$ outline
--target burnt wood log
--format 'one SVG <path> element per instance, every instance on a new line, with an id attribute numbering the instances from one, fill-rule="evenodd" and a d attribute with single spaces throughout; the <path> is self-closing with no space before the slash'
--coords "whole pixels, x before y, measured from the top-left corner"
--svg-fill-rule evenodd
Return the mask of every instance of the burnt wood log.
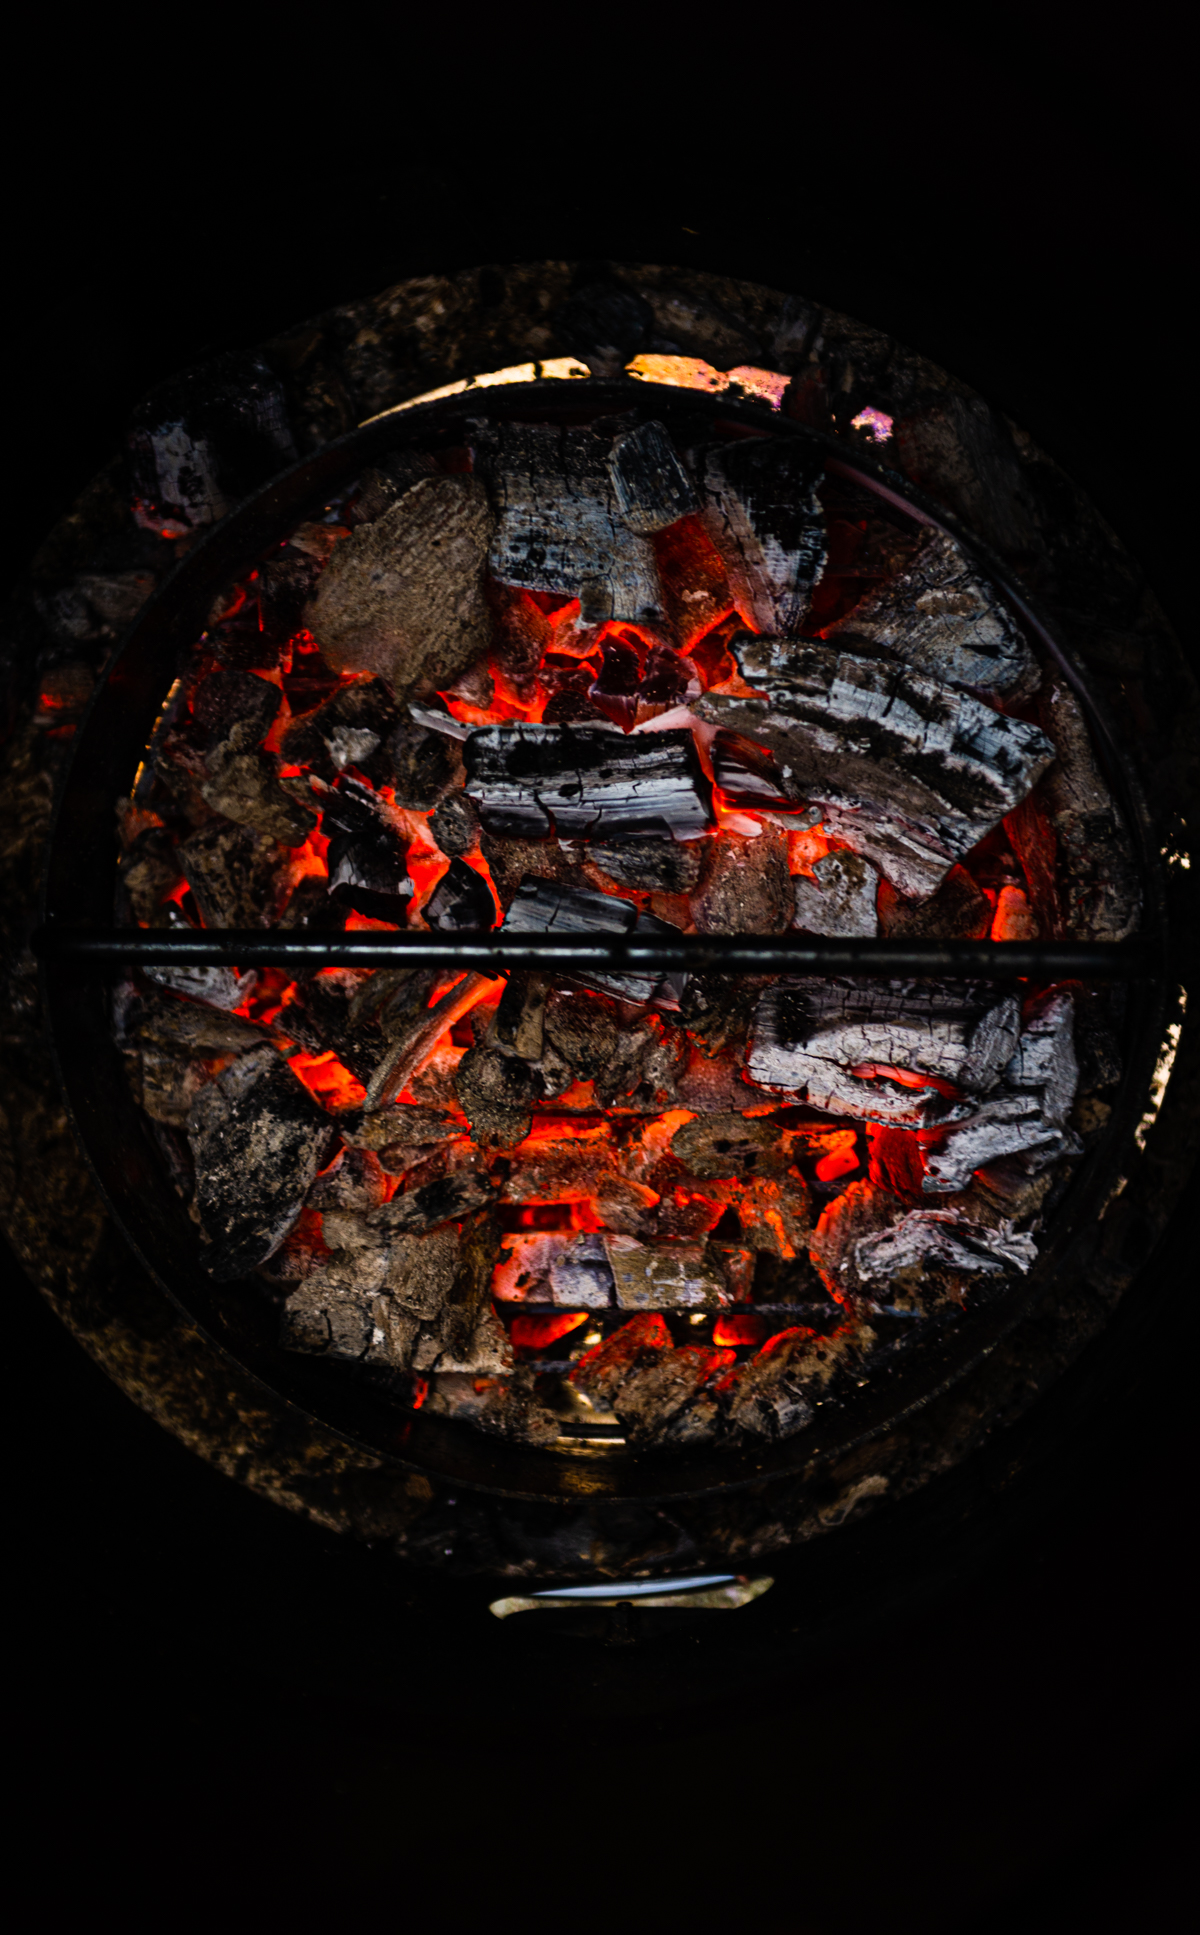
<path id="1" fill-rule="evenodd" d="M 601 726 L 502 725 L 474 730 L 465 745 L 466 792 L 475 802 L 485 830 L 493 836 L 528 839 L 596 839 L 602 842 L 668 836 L 683 840 L 701 834 L 711 823 L 711 790 L 690 732 L 683 729 L 644 733 L 631 737 Z"/>
<path id="2" fill-rule="evenodd" d="M 937 1262 L 957 1271 L 991 1273 L 1028 1272 L 1036 1258 L 1038 1248 L 1032 1235 L 1015 1233 L 1010 1223 L 994 1228 L 974 1222 L 956 1207 L 943 1210 L 907 1210 L 888 1229 L 858 1239 L 855 1248 L 855 1263 L 860 1283 L 873 1287 L 915 1267 Z"/>
<path id="3" fill-rule="evenodd" d="M 884 661 L 852 657 L 820 644 L 740 634 L 734 647 L 743 676 L 762 693 L 752 699 L 710 692 L 694 702 L 697 715 L 756 739 L 771 750 L 803 796 L 823 803 L 825 824 L 840 840 L 872 861 L 900 893 L 917 900 L 934 892 L 955 860 L 960 859 L 1022 800 L 1053 760 L 1054 746 L 1039 728 L 995 711 L 980 700 Z"/>
<path id="4" fill-rule="evenodd" d="M 700 504 L 693 485 L 662 424 L 652 420 L 618 436 L 613 443 L 608 462 L 620 516 L 629 529 L 646 537 L 670 526 L 681 517 L 697 510 Z"/>
<path id="5" fill-rule="evenodd" d="M 504 585 L 580 598 L 580 624 L 595 625 L 610 621 L 641 625 L 657 623 L 663 616 L 663 594 L 651 543 L 625 526 L 608 466 L 609 442 L 587 429 L 561 429 L 553 425 L 500 425 L 498 447 L 491 459 L 491 484 L 499 518 L 488 562 L 492 574 Z"/>
<path id="6" fill-rule="evenodd" d="M 398 697 L 449 683 L 486 649 L 490 630 L 483 590 L 483 573 L 493 521 L 482 483 L 474 476 L 436 476 L 417 483 L 375 522 L 364 525 L 336 548 L 322 574 L 306 620 L 334 670 L 376 673 L 386 679 Z"/>
<path id="7" fill-rule="evenodd" d="M 766 1343 L 754 1359 L 739 1370 L 728 1405 L 729 1424 L 736 1433 L 776 1440 L 787 1438 L 813 1421 L 816 1404 L 825 1402 L 831 1389 L 834 1393 L 858 1381 L 875 1334 L 865 1325 L 826 1335 L 805 1326 L 791 1327 Z"/>
<path id="8" fill-rule="evenodd" d="M 196 1213 L 209 1246 L 202 1260 L 218 1281 L 237 1277 L 260 1265 L 279 1246 L 298 1214 L 331 1142 L 333 1124 L 274 1048 L 264 1045 L 242 1056 L 197 1095 L 187 1126 L 196 1175 Z"/>
<path id="9" fill-rule="evenodd" d="M 1004 1157 L 1017 1156 L 1035 1169 L 1060 1156 L 1079 1152 L 1079 1142 L 1065 1125 L 1078 1086 L 1078 1066 L 1074 1044 L 1074 1000 L 1068 992 L 1052 991 L 1039 998 L 1025 1020 L 1011 1057 L 1003 1071 L 1003 1081 L 975 1105 L 963 1102 L 944 1112 L 950 1123 L 926 1148 L 925 1192 L 932 1193 L 964 1189 L 977 1169 Z"/>
<path id="10" fill-rule="evenodd" d="M 1037 664 L 1013 616 L 947 533 L 931 532 L 912 561 L 886 585 L 870 593 L 827 632 L 853 651 L 855 638 L 866 640 L 925 676 L 951 686 L 1009 695 L 1033 691 L 1039 676 Z"/>
<path id="11" fill-rule="evenodd" d="M 792 439 L 749 439 L 708 449 L 703 478 L 703 525 L 724 561 L 734 599 L 748 621 L 764 633 L 791 633 L 802 623 L 825 553 L 823 512 L 816 489 L 824 470 L 823 455 Z"/>

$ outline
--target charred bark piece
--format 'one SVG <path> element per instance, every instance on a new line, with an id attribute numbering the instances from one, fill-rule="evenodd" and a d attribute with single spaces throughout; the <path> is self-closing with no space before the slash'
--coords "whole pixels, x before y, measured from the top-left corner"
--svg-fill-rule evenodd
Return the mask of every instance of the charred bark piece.
<path id="1" fill-rule="evenodd" d="M 1016 1233 L 1009 1221 L 994 1228 L 971 1221 L 958 1207 L 941 1210 L 914 1209 L 906 1212 L 889 1228 L 858 1239 L 854 1249 L 858 1280 L 864 1284 L 886 1284 L 900 1272 L 935 1262 L 959 1271 L 992 1273 L 1028 1272 L 1037 1256 L 1037 1245 L 1031 1235 Z"/>
<path id="2" fill-rule="evenodd" d="M 196 1171 L 196 1206 L 202 1230 L 210 1245 L 204 1261 L 218 1281 L 240 1276 L 260 1265 L 279 1246 L 302 1206 L 330 1143 L 331 1121 L 273 1048 L 262 1046 L 245 1054 L 197 1096 L 189 1119 L 188 1134 Z"/>
<path id="3" fill-rule="evenodd" d="M 425 919 L 430 927 L 439 930 L 488 930 L 494 925 L 495 909 L 491 891 L 483 876 L 461 859 L 455 858 L 422 910 Z"/>
<path id="4" fill-rule="evenodd" d="M 888 882 L 882 882 L 878 895 L 878 928 L 888 938 L 921 939 L 973 939 L 987 937 L 991 927 L 994 911 L 987 897 L 964 867 L 954 865 L 935 893 L 926 900 L 910 901 L 898 895 Z"/>
<path id="5" fill-rule="evenodd" d="M 842 655 L 822 645 L 741 634 L 734 647 L 743 676 L 763 694 L 751 700 L 709 691 L 694 703 L 697 715 L 764 743 L 776 756 L 803 796 L 823 803 L 828 831 L 872 861 L 899 892 L 915 900 L 933 894 L 950 868 L 1023 799 L 1053 759 L 1053 744 L 1039 728 L 995 711 L 982 701 L 887 662 Z"/>
<path id="6" fill-rule="evenodd" d="M 701 1309 L 723 1308 L 730 1301 L 723 1271 L 704 1243 L 639 1244 L 632 1236 L 605 1233 L 604 1246 L 614 1281 L 616 1302 L 621 1309 L 640 1310 L 678 1308 Z"/>
<path id="7" fill-rule="evenodd" d="M 336 549 L 325 568 L 306 618 L 334 670 L 373 672 L 386 679 L 399 699 L 436 681 L 444 687 L 486 649 L 489 629 L 482 577 L 493 525 L 485 491 L 478 477 L 438 475 L 417 483 L 375 522 L 364 525 Z"/>
<path id="8" fill-rule="evenodd" d="M 207 928 L 270 927 L 283 910 L 288 890 L 288 863 L 285 849 L 270 836 L 253 828 L 217 817 L 177 846 L 179 863 L 198 904 Z"/>
<path id="9" fill-rule="evenodd" d="M 406 917 L 405 902 L 412 896 L 413 884 L 407 870 L 405 845 L 385 801 L 368 786 L 344 774 L 326 798 L 321 830 L 329 842 L 327 857 L 329 889 L 361 913 L 403 925 Z"/>
<path id="10" fill-rule="evenodd" d="M 705 850 L 701 841 L 676 842 L 672 840 L 637 839 L 614 845 L 588 845 L 588 860 L 618 884 L 636 889 L 686 895 L 697 886 Z"/>
<path id="11" fill-rule="evenodd" d="M 396 706 L 381 679 L 364 679 L 342 686 L 315 710 L 296 718 L 283 732 L 281 746 L 285 761 L 306 767 L 329 783 L 347 766 L 354 766 L 374 780 L 389 781 L 391 764 L 385 747 L 400 721 Z M 445 757 L 444 748 L 435 740 L 435 749 Z"/>
<path id="12" fill-rule="evenodd" d="M 881 881 L 874 867 L 859 854 L 835 849 L 814 863 L 811 876 L 793 876 L 794 926 L 810 933 L 830 937 L 873 937 L 880 929 L 876 900 Z"/>
<path id="13" fill-rule="evenodd" d="M 472 1136 L 480 1143 L 508 1147 L 525 1138 L 532 1124 L 532 1105 L 543 1093 L 543 1080 L 537 1068 L 521 1059 L 480 1047 L 468 1050 L 458 1065 L 454 1080 L 455 1095 L 471 1127 Z"/>
<path id="14" fill-rule="evenodd" d="M 759 632 L 788 634 L 799 626 L 808 608 L 809 596 L 825 557 L 824 519 L 816 488 L 824 473 L 823 455 L 797 440 L 767 438 L 719 445 L 708 450 L 704 471 L 704 526 L 724 561 L 735 602 Z"/>
<path id="15" fill-rule="evenodd" d="M 1130 838 L 1094 758 L 1085 721 L 1077 699 L 1064 682 L 1055 680 L 1039 698 L 1039 718 L 1057 757 L 1037 792 L 1061 851 L 1060 880 L 1066 906 L 1066 930 L 1073 938 L 1104 941 L 1124 939 L 1136 929 L 1140 917 L 1141 899 Z M 1008 830 L 1024 866 L 1028 842 L 1023 824 L 1015 820 Z"/>
<path id="16" fill-rule="evenodd" d="M 725 830 L 710 845 L 708 861 L 701 883 L 689 900 L 695 927 L 699 933 L 781 933 L 791 925 L 794 914 L 794 893 L 788 867 L 787 835 L 777 827 L 769 826 L 753 839 Z"/>
<path id="17" fill-rule="evenodd" d="M 449 858 L 459 858 L 472 850 L 478 842 L 480 829 L 479 820 L 474 804 L 464 792 L 451 792 L 440 801 L 429 822 L 431 832 L 440 850 Z"/>
<path id="18" fill-rule="evenodd" d="M 934 1118 L 945 1083 L 981 1096 L 997 1086 L 1018 1042 L 1019 1009 L 1013 996 L 996 999 L 994 989 L 972 983 L 898 982 L 881 985 L 840 979 L 780 981 L 763 995 L 756 1010 L 748 1070 L 754 1082 L 790 1089 L 819 1109 L 872 1121 L 917 1127 Z"/>
<path id="19" fill-rule="evenodd" d="M 698 509 L 698 500 L 691 481 L 662 423 L 652 420 L 615 438 L 608 461 L 620 516 L 629 529 L 645 537 L 668 527 L 681 517 Z"/>
<path id="20" fill-rule="evenodd" d="M 491 835 L 525 839 L 584 838 L 606 841 L 669 836 L 680 840 L 698 835 L 711 823 L 710 788 L 690 732 L 684 729 L 626 737 L 607 727 L 506 725 L 480 728 L 466 742 L 467 793 L 476 803 L 484 828 Z"/>
<path id="21" fill-rule="evenodd" d="M 624 525 L 607 461 L 610 445 L 587 429 L 564 429 L 546 425 L 501 425 L 498 451 L 492 461 L 492 485 L 499 519 L 489 559 L 490 572 L 503 584 L 580 598 L 582 625 L 595 625 L 609 621 L 642 624 L 658 622 L 663 612 L 663 596 L 652 545 Z"/>
<path id="22" fill-rule="evenodd" d="M 869 594 L 827 634 L 851 642 L 863 638 L 923 674 L 951 686 L 1010 695 L 1033 690 L 1039 676 L 1037 664 L 1013 617 L 947 532 L 929 533 L 916 556 L 891 582 Z"/>

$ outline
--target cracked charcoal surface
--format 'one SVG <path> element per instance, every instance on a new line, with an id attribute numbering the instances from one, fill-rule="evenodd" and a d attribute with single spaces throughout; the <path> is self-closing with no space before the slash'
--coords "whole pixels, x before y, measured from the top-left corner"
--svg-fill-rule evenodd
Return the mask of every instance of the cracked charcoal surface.
<path id="1" fill-rule="evenodd" d="M 188 1137 L 196 1170 L 196 1204 L 201 1227 L 211 1246 L 205 1255 L 206 1266 L 219 1281 L 240 1276 L 267 1259 L 287 1235 L 319 1170 L 331 1138 L 331 1121 L 273 1048 L 264 1045 L 245 1054 L 197 1096 L 188 1121 Z"/>
<path id="2" fill-rule="evenodd" d="M 627 738 L 616 730 L 587 726 L 499 725 L 474 730 L 465 744 L 468 796 L 473 799 L 487 833 L 511 839 L 588 838 L 603 841 L 672 837 L 685 839 L 702 833 L 711 823 L 710 790 L 690 731 L 671 730 Z"/>
<path id="3" fill-rule="evenodd" d="M 787 439 L 756 439 L 716 446 L 708 452 L 703 477 L 705 529 L 724 561 L 731 590 L 741 610 L 760 632 L 785 634 L 798 628 L 808 608 L 809 595 L 825 556 L 824 519 L 816 488 L 824 468 L 821 458 L 804 444 Z"/>

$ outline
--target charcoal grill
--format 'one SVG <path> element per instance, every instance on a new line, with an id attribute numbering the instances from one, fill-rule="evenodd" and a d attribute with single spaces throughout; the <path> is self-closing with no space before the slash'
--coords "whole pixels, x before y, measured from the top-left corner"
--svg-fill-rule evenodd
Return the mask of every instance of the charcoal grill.
<path id="1" fill-rule="evenodd" d="M 280 475 L 198 543 L 138 620 L 111 664 L 81 725 L 54 825 L 39 936 L 45 1006 L 56 1062 L 73 1122 L 102 1194 L 136 1258 L 178 1307 L 269 1391 L 389 1462 L 438 1480 L 519 1500 L 675 1500 L 761 1484 L 764 1479 L 818 1468 L 889 1428 L 970 1371 L 1054 1284 L 1070 1274 L 1115 1192 L 1154 1084 L 1171 992 L 1187 968 L 1170 919 L 1161 862 L 1163 834 L 1141 796 L 1135 773 L 1063 640 L 999 560 L 899 475 L 753 400 L 709 397 L 645 382 L 591 380 L 585 385 L 541 380 L 488 391 L 489 417 L 574 425 L 632 410 L 691 442 L 698 422 L 714 434 L 770 432 L 807 440 L 821 450 L 827 467 L 917 520 L 951 532 L 1075 689 L 1134 843 L 1143 896 L 1142 929 L 1135 940 L 1118 944 L 817 942 L 797 936 L 684 937 L 664 945 L 609 939 L 523 942 L 486 936 L 118 933 L 111 926 L 117 854 L 110 830 L 113 798 L 142 755 L 167 686 L 221 589 L 381 455 L 406 447 L 462 444 L 480 404 L 461 395 L 410 406 L 368 423 Z M 545 966 L 717 965 L 740 971 L 1103 978 L 1126 983 L 1122 1083 L 1106 1128 L 1079 1168 L 1056 1211 L 1038 1263 L 1022 1283 L 869 1384 L 855 1405 L 823 1417 L 797 1438 L 746 1449 L 574 1453 L 487 1440 L 451 1420 L 401 1411 L 380 1392 L 279 1347 L 269 1315 L 250 1287 L 214 1286 L 198 1264 L 194 1233 L 126 1086 L 110 1026 L 107 971 L 119 961 L 257 964 L 444 964 L 502 969 L 529 963 Z"/>

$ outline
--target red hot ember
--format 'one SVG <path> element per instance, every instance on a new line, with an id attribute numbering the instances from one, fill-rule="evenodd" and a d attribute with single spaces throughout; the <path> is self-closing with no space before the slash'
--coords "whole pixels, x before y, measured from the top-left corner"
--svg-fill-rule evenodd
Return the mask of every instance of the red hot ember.
<path id="1" fill-rule="evenodd" d="M 119 919 L 155 926 L 644 934 L 661 932 L 1121 939 L 1138 920 L 1126 839 L 1073 698 L 961 547 L 834 476 L 807 442 L 763 434 L 677 448 L 661 423 L 634 418 L 602 428 L 476 423 L 472 449 L 398 451 L 227 589 L 170 693 L 120 816 Z M 1084 988 L 641 973 L 483 975 L 331 967 L 293 980 L 280 970 L 150 969 L 121 985 L 114 1020 L 128 1070 L 217 1283 L 247 1276 L 275 1305 L 286 1344 L 343 1361 L 408 1404 L 535 1445 L 739 1443 L 794 1433 L 1032 1266 L 1040 1229 L 1081 1149 L 1079 1020 L 1092 1044 L 1106 1032 L 1100 998 Z"/>

